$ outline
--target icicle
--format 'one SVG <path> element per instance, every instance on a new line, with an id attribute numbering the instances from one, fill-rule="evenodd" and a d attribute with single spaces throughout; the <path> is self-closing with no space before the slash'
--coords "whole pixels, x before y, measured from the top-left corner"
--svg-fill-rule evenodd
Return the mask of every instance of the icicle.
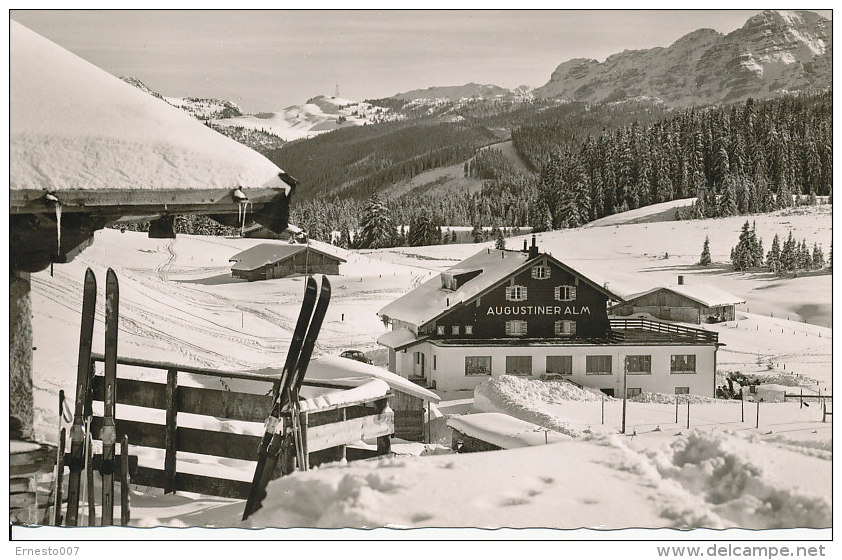
<path id="1" fill-rule="evenodd" d="M 238 203 L 238 220 L 241 226 L 241 230 L 240 234 L 242 238 L 244 234 L 244 227 L 245 227 L 248 208 L 251 203 L 249 200 L 243 200 Z"/>
<path id="2" fill-rule="evenodd" d="M 54 202 L 55 206 L 55 210 L 57 227 L 57 247 L 56 254 L 61 254 L 61 225 L 62 207 L 60 201 L 52 194 L 48 193 L 45 197 L 49 202 Z"/>

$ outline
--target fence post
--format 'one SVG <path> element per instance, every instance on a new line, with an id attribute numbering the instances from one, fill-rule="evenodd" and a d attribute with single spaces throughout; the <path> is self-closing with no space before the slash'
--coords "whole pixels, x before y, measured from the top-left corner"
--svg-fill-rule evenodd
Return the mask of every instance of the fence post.
<path id="1" fill-rule="evenodd" d="M 803 409 L 803 386 L 800 390 L 799 400 L 800 404 L 800 409 Z M 784 392 L 785 394 L 785 391 Z"/>
<path id="2" fill-rule="evenodd" d="M 759 414 L 760 404 L 761 400 L 757 400 L 759 401 L 756 401 L 756 429 L 759 428 Z"/>
<path id="3" fill-rule="evenodd" d="M 166 402 L 165 458 L 164 465 L 165 472 L 164 493 L 174 493 L 176 489 L 177 423 L 177 370 L 169 369 L 167 375 Z"/>
<path id="4" fill-rule="evenodd" d="M 741 397 L 740 401 L 741 405 L 741 422 L 744 422 L 744 399 L 742 394 L 741 392 Z"/>
<path id="5" fill-rule="evenodd" d="M 687 417 L 686 428 L 689 429 L 690 425 L 690 400 L 688 396 L 687 405 Z"/>
<path id="6" fill-rule="evenodd" d="M 675 423 L 678 424 L 679 403 L 679 398 L 677 395 L 675 398 Z"/>
<path id="7" fill-rule="evenodd" d="M 127 526 L 130 520 L 129 487 L 129 465 L 128 442 L 128 436 L 124 433 L 121 443 L 121 526 Z"/>
<path id="8" fill-rule="evenodd" d="M 601 401 L 601 424 L 605 425 L 604 424 L 604 406 L 605 400 L 604 396 L 602 396 Z"/>
<path id="9" fill-rule="evenodd" d="M 379 436 L 377 439 L 377 455 L 384 455 L 390 453 L 391 449 L 391 444 L 390 435 Z M 388 399 L 384 398 L 375 404 L 375 410 L 377 414 L 381 414 L 385 412 L 388 407 Z"/>

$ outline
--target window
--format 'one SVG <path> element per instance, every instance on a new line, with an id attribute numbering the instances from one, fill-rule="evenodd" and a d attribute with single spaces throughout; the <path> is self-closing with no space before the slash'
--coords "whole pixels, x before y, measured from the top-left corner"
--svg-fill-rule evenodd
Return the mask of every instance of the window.
<path id="1" fill-rule="evenodd" d="M 651 374 L 651 355 L 630 355 L 626 357 L 627 374 Z"/>
<path id="2" fill-rule="evenodd" d="M 550 279 L 550 268 L 545 265 L 537 265 L 532 267 L 532 275 L 531 273 L 533 279 Z"/>
<path id="3" fill-rule="evenodd" d="M 459 335 L 460 333 L 460 327 L 458 326 L 452 326 L 452 334 L 455 335 Z"/>
<path id="4" fill-rule="evenodd" d="M 515 302 L 524 301 L 527 299 L 527 287 L 519 285 L 513 285 L 506 288 L 505 296 L 507 301 L 517 301 Z"/>
<path id="5" fill-rule="evenodd" d="M 576 322 L 568 320 L 560 320 L 555 322 L 555 336 L 571 336 L 576 334 Z"/>
<path id="6" fill-rule="evenodd" d="M 491 356 L 467 356 L 465 359 L 465 375 L 468 376 L 478 375 L 491 376 Z"/>
<path id="7" fill-rule="evenodd" d="M 444 334 L 445 336 L 445 327 L 443 326 L 437 326 L 437 335 L 443 336 Z"/>
<path id="8" fill-rule="evenodd" d="M 689 394 L 689 387 L 675 387 L 675 394 L 678 395 L 684 395 Z"/>
<path id="9" fill-rule="evenodd" d="M 576 286 L 568 285 L 555 286 L 555 300 L 560 301 L 572 301 L 576 299 Z"/>
<path id="10" fill-rule="evenodd" d="M 468 335 L 472 335 L 473 333 L 473 329 L 472 325 L 466 325 L 464 328 L 464 334 Z"/>
<path id="11" fill-rule="evenodd" d="M 631 387 L 627 388 L 627 398 L 632 398 L 637 396 L 641 394 L 643 389 L 639 388 L 629 388 Z"/>
<path id="12" fill-rule="evenodd" d="M 610 375 L 612 372 L 612 355 L 598 355 L 596 356 L 586 356 L 586 374 L 591 375 Z"/>
<path id="13" fill-rule="evenodd" d="M 510 321 L 505 321 L 505 334 L 512 336 L 522 336 L 527 334 L 527 322 L 520 320 L 514 320 Z"/>
<path id="14" fill-rule="evenodd" d="M 671 373 L 676 374 L 692 374 L 696 373 L 696 355 L 671 355 Z"/>
<path id="15" fill-rule="evenodd" d="M 572 356 L 546 356 L 546 373 L 551 374 L 571 375 L 573 373 L 572 368 Z"/>
<path id="16" fill-rule="evenodd" d="M 532 374 L 532 356 L 506 356 L 506 374 L 510 375 L 531 376 Z"/>

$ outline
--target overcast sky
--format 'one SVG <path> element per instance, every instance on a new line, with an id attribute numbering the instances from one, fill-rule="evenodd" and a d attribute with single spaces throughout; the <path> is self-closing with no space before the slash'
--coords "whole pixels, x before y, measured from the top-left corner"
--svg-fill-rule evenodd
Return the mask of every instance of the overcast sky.
<path id="1" fill-rule="evenodd" d="M 476 82 L 512 87 L 524 84 L 535 87 L 545 84 L 557 65 L 574 57 L 602 59 L 618 51 L 669 45 L 686 33 L 706 26 L 728 34 L 759 10 L 659 11 L 168 11 L 12 11 L 10 17 L 111 73 L 137 77 L 153 89 L 167 96 L 219 97 L 237 102 L 246 112 L 275 111 L 322 93 L 333 95 L 338 85 L 340 96 L 356 100 L 385 97 L 413 89 Z"/>

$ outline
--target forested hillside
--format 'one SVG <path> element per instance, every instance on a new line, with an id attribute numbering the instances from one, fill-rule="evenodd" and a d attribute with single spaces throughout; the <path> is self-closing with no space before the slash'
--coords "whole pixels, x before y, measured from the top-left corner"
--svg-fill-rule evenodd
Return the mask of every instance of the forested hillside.
<path id="1" fill-rule="evenodd" d="M 666 119 L 644 126 L 637 123 L 578 141 L 551 124 L 527 125 L 513 132 L 513 143 L 522 157 L 540 169 L 539 204 L 547 207 L 554 227 L 574 227 L 605 215 L 673 199 L 699 195 L 708 202 L 704 216 L 716 215 L 716 195 L 720 194 L 735 202 L 739 213 L 769 210 L 775 195 L 780 195 L 779 204 L 797 194 L 830 195 L 832 187 L 832 93 L 809 96 L 791 96 L 760 102 L 749 99 L 745 104 L 723 108 L 691 109 L 676 112 Z"/>

